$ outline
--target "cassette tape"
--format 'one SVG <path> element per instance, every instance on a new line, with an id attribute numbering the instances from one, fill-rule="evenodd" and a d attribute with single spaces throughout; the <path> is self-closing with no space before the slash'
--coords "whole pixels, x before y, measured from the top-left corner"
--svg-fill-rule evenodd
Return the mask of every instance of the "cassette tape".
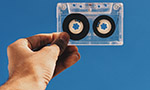
<path id="1" fill-rule="evenodd" d="M 76 45 L 123 45 L 123 4 L 121 3 L 58 3 L 57 6 L 57 32 L 67 32 L 70 36 L 71 40 L 70 40 L 69 44 Z"/>

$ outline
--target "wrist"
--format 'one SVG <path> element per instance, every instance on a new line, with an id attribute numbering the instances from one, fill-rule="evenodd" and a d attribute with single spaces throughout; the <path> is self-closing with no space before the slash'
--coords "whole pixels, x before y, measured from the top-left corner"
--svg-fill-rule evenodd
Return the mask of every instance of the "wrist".
<path id="1" fill-rule="evenodd" d="M 45 90 L 46 87 L 43 82 L 41 82 L 38 78 L 33 75 L 28 75 L 30 76 L 27 76 L 19 78 L 15 77 L 11 77 L 5 84 L 0 87 L 0 90 Z"/>

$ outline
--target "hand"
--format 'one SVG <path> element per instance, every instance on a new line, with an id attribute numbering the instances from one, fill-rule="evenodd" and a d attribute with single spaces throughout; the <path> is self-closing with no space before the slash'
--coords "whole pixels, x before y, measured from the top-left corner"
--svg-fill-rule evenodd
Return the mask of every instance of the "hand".
<path id="1" fill-rule="evenodd" d="M 76 46 L 69 46 L 67 45 L 69 41 L 69 36 L 67 33 L 63 32 L 63 33 L 42 34 L 39 34 L 31 37 L 20 39 L 8 46 L 7 53 L 8 51 L 8 57 L 9 63 L 8 67 L 9 73 L 9 79 L 1 88 L 0 86 L 0 90 L 44 90 L 51 79 L 67 68 L 71 66 L 77 62 L 80 58 L 80 55 Z M 49 46 L 47 46 L 47 44 L 52 44 Z"/>

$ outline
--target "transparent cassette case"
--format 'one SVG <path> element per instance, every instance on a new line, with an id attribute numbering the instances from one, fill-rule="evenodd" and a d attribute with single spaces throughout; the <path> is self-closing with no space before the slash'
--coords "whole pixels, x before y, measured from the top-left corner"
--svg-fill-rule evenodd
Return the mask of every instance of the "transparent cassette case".
<path id="1" fill-rule="evenodd" d="M 88 34 L 82 39 L 80 40 L 70 40 L 69 44 L 76 45 L 123 45 L 123 4 L 121 3 L 58 3 L 57 6 L 57 32 L 63 32 L 63 28 L 62 27 L 64 19 L 70 14 L 77 13 L 79 13 L 83 15 L 88 19 L 90 27 L 89 30 Z M 93 30 L 93 23 L 95 19 L 102 15 L 106 15 L 110 17 L 114 20 L 115 24 L 115 29 L 114 33 L 110 36 L 106 38 L 102 38 L 96 35 Z"/>

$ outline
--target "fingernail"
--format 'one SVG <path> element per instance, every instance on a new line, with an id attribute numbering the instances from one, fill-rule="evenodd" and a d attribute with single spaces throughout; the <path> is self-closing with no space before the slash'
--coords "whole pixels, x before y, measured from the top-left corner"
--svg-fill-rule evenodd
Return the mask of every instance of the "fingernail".
<path id="1" fill-rule="evenodd" d="M 75 55 L 77 59 L 80 59 L 80 57 L 79 53 L 75 53 L 74 55 Z"/>

